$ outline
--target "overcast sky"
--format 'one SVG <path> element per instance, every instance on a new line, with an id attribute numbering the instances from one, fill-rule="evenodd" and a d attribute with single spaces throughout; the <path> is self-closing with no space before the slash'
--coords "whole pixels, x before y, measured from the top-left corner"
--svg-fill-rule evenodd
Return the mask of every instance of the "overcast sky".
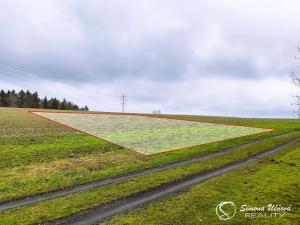
<path id="1" fill-rule="evenodd" d="M 108 111 L 120 111 L 120 97 L 123 92 L 128 96 L 127 112 L 150 112 L 159 108 L 163 113 L 194 114 L 258 117 L 293 117 L 292 96 L 296 91 L 289 78 L 289 70 L 296 65 L 297 46 L 300 42 L 300 0 L 188 0 L 184 1 L 170 0 L 129 0 L 125 1 L 105 0 L 42 0 L 0 0 L 0 89 L 25 89 L 36 90 L 43 95 L 65 98 L 81 105 L 88 105 L 91 110 Z"/>

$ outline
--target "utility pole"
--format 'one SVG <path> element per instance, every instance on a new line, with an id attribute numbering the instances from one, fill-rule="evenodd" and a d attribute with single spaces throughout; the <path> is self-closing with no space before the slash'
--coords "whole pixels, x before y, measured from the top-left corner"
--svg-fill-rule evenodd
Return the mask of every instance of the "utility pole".
<path id="1" fill-rule="evenodd" d="M 125 111 L 125 106 L 127 102 L 127 98 L 125 94 L 123 92 L 123 95 L 122 95 L 120 100 L 122 108 L 122 113 L 126 112 Z"/>

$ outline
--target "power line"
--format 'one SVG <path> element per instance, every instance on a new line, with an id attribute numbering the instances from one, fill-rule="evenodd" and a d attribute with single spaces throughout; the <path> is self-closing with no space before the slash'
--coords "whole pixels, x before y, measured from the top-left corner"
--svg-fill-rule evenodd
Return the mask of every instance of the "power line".
<path id="1" fill-rule="evenodd" d="M 31 71 L 27 68 L 27 70 L 21 69 L 16 64 L 5 61 L 0 58 L 0 76 L 5 75 L 7 79 L 13 79 L 14 83 L 16 82 L 20 82 L 20 84 L 25 84 L 25 86 L 31 84 L 32 86 L 32 84 L 36 87 L 41 87 L 42 81 L 43 80 L 37 79 L 41 74 L 38 74 Z M 94 91 L 89 91 L 88 96 L 95 98 L 95 97 L 99 98 L 99 95 Z M 108 98 L 114 99 L 115 101 L 115 98 L 110 96 L 105 96 Z M 112 100 L 107 100 L 107 102 L 111 101 Z"/>
<path id="2" fill-rule="evenodd" d="M 10 79 L 14 79 L 14 82 L 19 82 L 21 81 L 23 83 L 35 83 L 38 87 L 40 83 L 37 80 L 38 75 L 35 73 L 31 71 L 26 71 L 19 66 L 17 66 L 17 65 L 4 60 L 0 58 L 0 76 L 3 75 L 7 76 L 3 78 Z"/>
<path id="3" fill-rule="evenodd" d="M 42 87 L 42 83 L 45 80 L 41 79 L 41 76 L 46 76 L 46 74 L 45 73 L 35 72 L 31 69 L 28 67 L 11 62 L 8 61 L 0 57 L 0 77 L 3 76 L 4 80 L 20 85 L 25 87 L 29 85 L 34 88 L 41 89 Z M 108 96 L 103 93 L 102 94 L 102 103 L 107 105 L 112 102 L 110 101 L 115 101 L 117 97 Z M 86 96 L 90 98 L 95 99 L 99 98 L 99 94 L 94 90 L 90 90 L 87 94 Z M 126 97 L 123 93 L 123 100 L 122 111 L 124 112 L 127 101 Z M 63 82 L 59 82 L 63 84 L 65 83 Z M 54 83 L 50 85 L 55 85 L 55 83 Z M 104 99 L 103 97 L 104 95 L 105 97 Z M 80 98 L 83 99 L 85 98 Z"/>
<path id="4" fill-rule="evenodd" d="M 5 60 L 1 58 L 0 59 L 0 63 L 10 67 L 12 67 L 18 70 L 19 71 L 21 71 L 28 74 L 36 74 L 36 72 L 34 72 L 30 69 L 27 67 L 22 66 L 24 65 L 19 65 L 15 63 L 13 63 L 9 61 Z"/>

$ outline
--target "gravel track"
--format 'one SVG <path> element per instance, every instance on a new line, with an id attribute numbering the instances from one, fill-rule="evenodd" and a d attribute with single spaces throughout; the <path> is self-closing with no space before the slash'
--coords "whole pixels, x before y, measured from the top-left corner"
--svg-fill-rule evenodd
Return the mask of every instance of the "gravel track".
<path id="1" fill-rule="evenodd" d="M 156 201 L 166 197 L 172 194 L 180 193 L 182 191 L 194 185 L 198 184 L 207 180 L 214 177 L 222 175 L 231 171 L 238 168 L 245 166 L 256 161 L 267 157 L 275 153 L 282 151 L 291 145 L 299 142 L 300 138 L 297 138 L 284 143 L 276 147 L 257 154 L 253 156 L 251 156 L 244 160 L 239 161 L 214 169 L 204 172 L 170 184 L 161 186 L 161 187 L 143 192 L 134 196 L 96 207 L 89 210 L 83 211 L 61 219 L 44 223 L 44 225 L 63 225 L 67 224 L 78 225 L 97 225 L 104 220 L 109 218 L 117 214 L 123 213 L 135 208 L 143 207 L 146 204 L 152 201 Z"/>

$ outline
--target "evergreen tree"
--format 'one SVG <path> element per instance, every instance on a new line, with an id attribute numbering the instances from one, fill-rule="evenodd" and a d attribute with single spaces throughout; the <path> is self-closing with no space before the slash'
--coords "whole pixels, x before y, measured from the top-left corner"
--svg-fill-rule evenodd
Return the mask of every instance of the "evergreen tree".
<path id="1" fill-rule="evenodd" d="M 70 102 L 67 103 L 67 108 L 68 110 L 72 110 L 72 103 Z"/>
<path id="2" fill-rule="evenodd" d="M 26 93 L 22 90 L 18 93 L 17 98 L 18 96 L 18 107 L 20 108 L 24 108 L 25 106 L 25 101 Z"/>
<path id="3" fill-rule="evenodd" d="M 31 97 L 31 99 L 32 103 L 31 101 L 32 106 L 30 107 L 35 108 L 39 108 L 40 104 L 40 100 L 38 96 L 38 93 L 36 92 L 34 92 Z"/>
<path id="4" fill-rule="evenodd" d="M 87 106 L 80 108 L 80 111 L 88 111 L 89 110 Z"/>
<path id="5" fill-rule="evenodd" d="M 9 91 L 7 92 L 5 101 L 6 101 L 8 107 L 17 107 L 18 103 L 18 100 L 15 90 L 11 90 L 13 91 Z"/>
<path id="6" fill-rule="evenodd" d="M 33 106 L 32 101 L 32 95 L 30 91 L 28 89 L 25 94 L 25 104 L 24 104 L 26 108 L 32 108 L 32 104 Z"/>
<path id="7" fill-rule="evenodd" d="M 45 96 L 42 103 L 42 108 L 47 109 L 49 108 L 48 100 L 46 96 Z"/>
<path id="8" fill-rule="evenodd" d="M 76 104 L 74 105 L 73 105 L 72 109 L 75 110 L 79 110 L 79 108 Z"/>
<path id="9" fill-rule="evenodd" d="M 0 106 L 2 107 L 6 107 L 7 106 L 6 103 L 5 99 L 6 95 L 5 91 L 2 89 L 0 93 Z"/>
<path id="10" fill-rule="evenodd" d="M 52 100 L 51 109 L 59 109 L 60 102 L 55 98 Z"/>
<path id="11" fill-rule="evenodd" d="M 64 110 L 68 109 L 67 108 L 67 103 L 66 99 L 62 99 L 64 100 L 60 103 L 59 109 Z"/>
<path id="12" fill-rule="evenodd" d="M 25 93 L 22 89 L 17 94 L 15 90 L 4 92 L 6 91 L 2 90 L 0 92 L 0 107 L 9 107 L 30 108 L 43 108 L 47 109 L 52 108 L 50 109 L 72 110 L 78 110 L 87 111 L 89 110 L 87 106 L 79 108 L 79 106 L 65 99 L 62 100 L 64 101 L 60 101 L 56 98 L 52 98 L 49 100 L 45 96 L 43 100 L 41 100 L 37 92 L 31 93 L 28 89 Z"/>

